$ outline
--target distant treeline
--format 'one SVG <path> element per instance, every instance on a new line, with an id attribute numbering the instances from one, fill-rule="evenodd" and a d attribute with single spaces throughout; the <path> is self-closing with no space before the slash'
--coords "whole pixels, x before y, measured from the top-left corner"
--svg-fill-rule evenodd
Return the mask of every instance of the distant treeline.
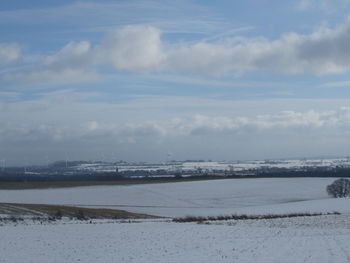
<path id="1" fill-rule="evenodd" d="M 70 175 L 62 174 L 53 174 L 55 175 L 50 174 L 46 175 L 47 174 L 35 174 L 13 173 L 8 173 L 2 172 L 0 175 L 0 182 L 36 182 L 59 181 L 104 181 L 121 180 L 124 178 L 114 173 L 107 173 L 85 174 L 74 174 Z"/>
<path id="2" fill-rule="evenodd" d="M 287 169 L 283 170 L 259 171 L 256 173 L 256 177 L 350 177 L 350 168 L 338 168 L 332 169 L 316 168 L 312 168 L 314 169 L 301 170 L 297 170 Z"/>
<path id="3" fill-rule="evenodd" d="M 197 179 L 232 178 L 254 178 L 289 177 L 350 177 L 350 168 L 337 168 L 333 169 L 315 168 L 302 170 L 282 169 L 265 169 L 238 172 L 220 171 L 197 173 L 191 173 L 181 174 L 180 172 L 174 173 L 170 173 L 170 172 L 162 174 L 145 171 L 137 171 L 109 172 L 70 173 L 58 172 L 53 174 L 51 173 L 26 173 L 16 170 L 0 172 L 0 182 L 35 182 L 70 181 L 106 181 L 129 180 L 147 180 L 154 181 L 159 180 L 184 179 Z"/>

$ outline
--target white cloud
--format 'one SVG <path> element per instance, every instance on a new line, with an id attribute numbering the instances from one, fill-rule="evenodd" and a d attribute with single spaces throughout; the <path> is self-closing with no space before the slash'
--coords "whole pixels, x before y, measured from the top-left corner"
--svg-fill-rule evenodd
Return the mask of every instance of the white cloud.
<path id="1" fill-rule="evenodd" d="M 169 68 L 175 70 L 182 72 L 193 72 L 206 75 L 215 74 L 225 74 L 256 70 L 267 70 L 292 74 L 300 74 L 309 73 L 322 75 L 323 74 L 334 74 L 347 72 L 350 68 L 350 49 L 348 44 L 350 37 L 350 18 L 343 25 L 335 29 L 322 28 L 311 34 L 307 35 L 302 35 L 294 33 L 287 34 L 276 40 L 270 41 L 266 39 L 242 39 L 238 42 L 233 42 L 233 44 L 219 43 L 205 43 L 201 42 L 193 45 L 185 45 L 169 54 L 167 62 Z"/>
<path id="2" fill-rule="evenodd" d="M 48 67 L 57 69 L 70 67 L 73 68 L 81 68 L 91 63 L 91 47 L 89 42 L 85 41 L 79 42 L 70 42 L 59 51 L 51 56 L 48 56 L 44 59 L 43 64 Z"/>
<path id="3" fill-rule="evenodd" d="M 308 35 L 302 35 L 295 33 L 286 34 L 276 40 L 270 40 L 263 38 L 234 38 L 223 41 L 209 42 L 200 41 L 195 43 L 165 43 L 162 39 L 160 30 L 151 26 L 136 25 L 123 27 L 109 33 L 103 41 L 94 47 L 87 41 L 75 42 L 70 42 L 58 52 L 45 58 L 40 65 L 30 71 L 7 75 L 7 80 L 25 83 L 66 83 L 89 82 L 98 80 L 97 70 L 101 67 L 112 66 L 116 71 L 146 72 L 194 73 L 207 76 L 217 76 L 242 73 L 247 71 L 266 70 L 288 74 L 303 74 L 308 73 L 320 75 L 327 74 L 338 74 L 348 72 L 350 68 L 350 18 L 342 25 L 334 29 L 323 27 Z"/>
<path id="4" fill-rule="evenodd" d="M 118 70 L 135 71 L 151 71 L 156 69 L 159 64 L 161 64 L 163 58 L 162 45 L 160 37 L 161 33 L 160 30 L 150 26 L 127 26 L 110 33 L 97 49 L 97 54 L 101 60 L 101 64 L 110 63 Z"/>
<path id="5" fill-rule="evenodd" d="M 294 33 L 285 34 L 279 39 L 271 41 L 263 38 L 248 39 L 244 38 L 227 39 L 226 41 L 187 43 L 165 43 L 161 39 L 161 32 L 156 28 L 149 26 L 128 26 L 115 31 L 108 36 L 95 50 L 96 55 L 99 59 L 98 64 L 111 64 L 118 70 L 124 70 L 133 72 L 156 71 L 191 73 L 206 75 L 219 75 L 236 74 L 242 72 L 256 70 L 267 70 L 292 74 L 302 74 L 306 73 L 317 74 L 337 74 L 347 72 L 350 68 L 350 48 L 348 44 L 350 40 L 350 18 L 342 25 L 334 29 L 323 27 L 307 36 Z"/>
<path id="6" fill-rule="evenodd" d="M 191 117 L 183 118 L 174 118 L 162 121 L 150 120 L 137 123 L 130 122 L 122 124 L 107 122 L 87 121 L 89 122 L 76 121 L 70 125 L 54 124 L 49 125 L 44 123 L 30 125 L 14 123 L 3 126 L 1 130 L 2 134 L 8 134 L 2 139 L 7 140 L 6 136 L 17 138 L 21 137 L 21 141 L 25 138 L 36 140 L 42 136 L 56 140 L 74 139 L 79 140 L 83 137 L 92 135 L 109 136 L 123 140 L 123 138 L 127 140 L 131 138 L 135 141 L 142 140 L 146 138 L 152 138 L 186 136 L 210 135 L 221 136 L 221 134 L 256 134 L 273 132 L 302 133 L 306 133 L 311 132 L 317 134 L 322 134 L 323 130 L 329 133 L 340 133 L 347 134 L 347 131 L 350 126 L 350 107 L 344 107 L 337 110 L 331 111 L 318 111 L 310 110 L 305 112 L 285 111 L 274 114 L 258 115 L 251 117 L 244 116 L 236 117 L 219 116 L 215 117 L 204 115 L 195 115 Z"/>
<path id="7" fill-rule="evenodd" d="M 94 121 L 91 121 L 86 123 L 84 124 L 86 125 L 82 125 L 87 128 L 88 131 L 93 131 L 97 130 L 99 126 L 98 122 Z"/>
<path id="8" fill-rule="evenodd" d="M 21 51 L 20 47 L 16 44 L 12 44 L 0 43 L 0 66 L 16 62 L 20 59 L 21 55 Z"/>
<path id="9" fill-rule="evenodd" d="M 147 121 L 143 123 L 129 123 L 124 125 L 124 126 L 117 128 L 113 128 L 118 135 L 121 136 L 128 138 L 140 139 L 141 137 L 141 140 L 145 138 L 150 136 L 153 137 L 166 136 L 168 133 L 167 127 L 162 126 L 162 125 L 155 122 L 149 121 Z"/>
<path id="10" fill-rule="evenodd" d="M 93 66 L 94 60 L 94 55 L 91 49 L 90 43 L 86 41 L 80 42 L 70 42 L 55 54 L 45 57 L 41 64 L 30 70 L 5 75 L 5 80 L 16 82 L 21 84 L 34 85 L 38 87 L 49 85 L 58 85 L 70 83 L 93 82 L 100 79 Z"/>
<path id="11" fill-rule="evenodd" d="M 166 134 L 171 134 L 175 135 L 184 134 L 191 135 L 189 134 L 214 133 L 219 133 L 223 132 L 228 133 L 252 132 L 257 133 L 271 131 L 291 131 L 301 129 L 308 129 L 311 131 L 326 129 L 333 129 L 337 130 L 345 125 L 350 126 L 350 108 L 342 108 L 336 111 L 329 111 L 319 112 L 312 110 L 304 112 L 284 111 L 276 114 L 262 115 L 258 115 L 254 117 L 244 117 L 246 116 L 232 118 L 226 117 L 211 117 L 202 115 L 198 115 L 189 119 L 177 119 L 176 122 L 172 122 L 165 125 L 167 127 Z"/>

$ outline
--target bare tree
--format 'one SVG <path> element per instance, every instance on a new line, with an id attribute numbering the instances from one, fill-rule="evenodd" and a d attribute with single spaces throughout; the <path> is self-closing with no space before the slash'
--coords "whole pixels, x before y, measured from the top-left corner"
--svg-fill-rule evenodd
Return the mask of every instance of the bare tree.
<path id="1" fill-rule="evenodd" d="M 341 178 L 336 180 L 331 184 L 327 186 L 327 193 L 331 196 L 335 197 L 336 198 L 349 197 L 350 195 L 350 180 L 348 179 Z"/>

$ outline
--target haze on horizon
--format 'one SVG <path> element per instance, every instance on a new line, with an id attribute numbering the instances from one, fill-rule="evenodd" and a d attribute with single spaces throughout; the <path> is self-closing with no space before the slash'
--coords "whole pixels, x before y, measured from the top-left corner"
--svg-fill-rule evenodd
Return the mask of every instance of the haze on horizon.
<path id="1" fill-rule="evenodd" d="M 350 0 L 228 1 L 154 1 L 150 0 L 130 1 L 75 1 L 61 0 L 45 1 L 3 0 L 0 5 L 0 160 L 6 159 L 7 165 L 26 164 L 39 164 L 57 160 L 94 160 L 165 161 L 170 153 L 172 159 L 239 160 L 323 156 L 350 156 Z"/>

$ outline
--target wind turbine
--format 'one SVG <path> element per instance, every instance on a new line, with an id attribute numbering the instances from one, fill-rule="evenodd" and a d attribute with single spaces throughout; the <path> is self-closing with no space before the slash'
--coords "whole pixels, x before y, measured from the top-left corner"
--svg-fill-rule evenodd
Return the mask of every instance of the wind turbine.
<path id="1" fill-rule="evenodd" d="M 170 161 L 172 154 L 169 150 L 167 153 L 167 164 L 171 163 L 170 162 Z"/>
<path id="2" fill-rule="evenodd" d="M 45 156 L 46 167 L 48 170 L 49 166 L 49 159 L 48 155 Z"/>
<path id="3" fill-rule="evenodd" d="M 27 160 L 28 159 L 24 158 L 24 174 L 28 173 L 27 172 L 27 166 L 26 168 L 27 164 Z"/>
<path id="4" fill-rule="evenodd" d="M 65 154 L 65 167 L 67 170 L 68 166 L 68 156 L 66 152 Z"/>
<path id="5" fill-rule="evenodd" d="M 4 172 L 5 171 L 5 167 L 6 159 L 3 159 L 1 160 L 2 164 L 2 171 Z"/>

